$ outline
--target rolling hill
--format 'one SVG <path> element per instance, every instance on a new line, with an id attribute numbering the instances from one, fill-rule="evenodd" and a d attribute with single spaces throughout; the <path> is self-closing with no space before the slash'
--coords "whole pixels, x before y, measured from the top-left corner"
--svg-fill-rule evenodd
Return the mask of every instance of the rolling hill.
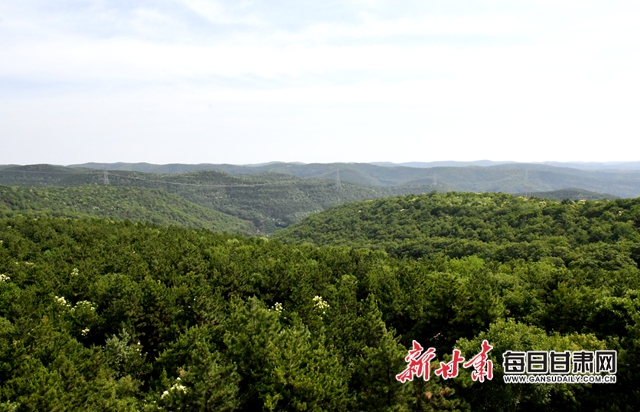
<path id="1" fill-rule="evenodd" d="M 568 266 L 580 248 L 592 248 L 596 244 L 618 245 L 606 253 L 616 254 L 615 248 L 621 247 L 623 239 L 637 245 L 640 241 L 640 199 L 630 199 L 587 201 L 556 201 L 488 193 L 479 194 L 450 192 L 442 194 L 411 195 L 344 204 L 307 217 L 302 221 L 273 235 L 276 239 L 295 244 L 308 242 L 317 245 L 339 245 L 363 248 L 382 249 L 396 256 L 418 258 L 439 256 L 460 257 L 473 254 L 483 258 L 501 260 L 519 258 L 534 260 L 545 258 L 558 258 Z"/>
<path id="2" fill-rule="evenodd" d="M 460 190 L 476 192 L 533 192 L 536 196 L 555 199 L 566 198 L 574 199 L 614 198 L 616 192 L 621 197 L 628 197 L 640 192 L 640 174 L 635 172 L 587 171 L 543 165 L 500 165 L 488 167 L 441 167 L 426 169 L 403 167 L 385 167 L 366 164 L 344 164 L 314 165 L 274 163 L 260 166 L 242 166 L 220 165 L 237 174 L 211 170 L 161 174 L 118 170 L 105 172 L 96 169 L 45 165 L 15 166 L 0 169 L 0 184 L 33 187 L 59 186 L 63 187 L 104 185 L 105 173 L 110 186 L 147 188 L 165 191 L 206 208 L 234 216 L 248 222 L 257 228 L 259 234 L 269 234 L 295 223 L 309 215 L 346 202 L 380 198 L 398 195 Z M 580 187 L 579 192 L 569 191 L 565 187 Z M 184 165 L 167 165 L 177 170 Z M 153 170 L 160 170 L 165 166 L 159 166 Z M 124 169 L 128 165 L 117 165 Z"/>
<path id="3" fill-rule="evenodd" d="M 157 174 L 137 172 L 110 171 L 108 175 L 109 185 L 162 190 L 180 196 L 188 201 L 210 209 L 222 212 L 250 222 L 263 234 L 268 234 L 298 221 L 308 215 L 345 202 L 383 197 L 407 193 L 420 193 L 432 191 L 435 187 L 429 184 L 392 187 L 365 185 L 347 181 L 341 182 L 334 180 L 298 177 L 290 174 L 268 173 L 245 175 L 234 175 L 217 171 L 201 171 L 178 174 Z M 45 165 L 31 165 L 0 170 L 0 184 L 34 187 L 60 186 L 64 187 L 83 186 L 104 186 L 104 173 L 100 170 L 69 168 Z"/>
<path id="4" fill-rule="evenodd" d="M 566 199 L 571 200 L 587 200 L 610 199 L 618 199 L 619 197 L 603 193 L 593 192 L 587 190 L 575 188 L 570 188 L 566 189 L 562 189 L 553 191 L 543 192 L 519 193 L 513 194 L 517 196 L 534 197 L 561 201 Z"/>
<path id="5" fill-rule="evenodd" d="M 28 188 L 0 186 L 0 218 L 21 215 L 35 217 L 39 216 L 80 217 L 89 216 L 119 220 L 144 221 L 166 226 L 173 225 L 196 228 L 207 228 L 218 232 L 241 233 L 247 235 L 256 234 L 256 229 L 251 223 L 223 213 L 200 206 L 175 195 L 159 190 L 125 187 L 103 186 L 54 187 L 42 188 Z"/>
<path id="6" fill-rule="evenodd" d="M 613 165 L 603 164 L 603 169 L 578 168 L 580 164 L 569 163 L 556 165 L 542 164 L 474 162 L 474 165 L 461 167 L 447 166 L 428 167 L 386 166 L 364 163 L 340 163 L 318 164 L 282 163 L 277 162 L 264 165 L 248 166 L 203 164 L 199 165 L 153 165 L 141 163 L 133 164 L 120 163 L 106 166 L 115 170 L 130 170 L 161 173 L 173 173 L 197 170 L 214 170 L 234 174 L 254 174 L 275 173 L 286 174 L 306 178 L 316 178 L 336 180 L 339 175 L 340 180 L 363 184 L 385 186 L 434 185 L 438 191 L 454 190 L 458 191 L 515 193 L 552 191 L 570 188 L 576 188 L 623 197 L 640 197 L 640 170 L 634 169 L 634 163 L 630 162 L 622 164 L 627 170 L 610 169 Z M 101 169 L 103 165 L 95 164 L 78 165 L 78 167 Z M 433 164 L 449 164 L 452 162 L 441 162 Z"/>

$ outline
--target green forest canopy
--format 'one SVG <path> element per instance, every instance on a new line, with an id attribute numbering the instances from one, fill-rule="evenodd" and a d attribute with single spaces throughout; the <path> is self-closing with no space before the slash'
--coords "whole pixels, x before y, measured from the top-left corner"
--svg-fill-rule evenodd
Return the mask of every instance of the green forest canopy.
<path id="1" fill-rule="evenodd" d="M 560 265 L 567 266 L 594 254 L 599 266 L 604 265 L 603 260 L 615 261 L 621 259 L 639 259 L 634 249 L 640 240 L 637 228 L 640 224 L 640 199 L 627 199 L 587 201 L 555 201 L 546 199 L 518 197 L 505 194 L 481 194 L 450 192 L 442 194 L 432 193 L 425 195 L 412 195 L 344 204 L 310 216 L 299 223 L 277 233 L 275 237 L 291 243 L 309 242 L 318 245 L 339 245 L 383 249 L 394 255 L 414 258 L 439 256 L 460 257 L 476 255 L 486 259 L 502 261 L 521 259 L 536 261 L 546 258 L 553 259 Z"/>
<path id="2" fill-rule="evenodd" d="M 257 230 L 251 223 L 221 212 L 192 203 L 178 196 L 166 192 L 162 190 L 112 186 L 84 186 L 36 188 L 10 187 L 0 185 L 0 217 L 12 217 L 18 215 L 43 216 L 85 217 L 92 216 L 119 220 L 144 221 L 161 225 L 174 225 L 197 228 L 207 228 L 218 232 L 241 233 L 247 235 L 255 234 Z"/>
<path id="3" fill-rule="evenodd" d="M 184 173 L 172 173 L 181 170 L 215 165 L 169 165 L 165 167 L 142 165 L 143 170 L 168 172 L 167 174 L 147 173 L 122 170 L 108 171 L 45 165 L 14 166 L 0 169 L 0 184 L 36 188 L 50 187 L 101 186 L 131 187 L 160 190 L 179 196 L 189 202 L 244 220 L 246 225 L 253 226 L 252 233 L 267 235 L 301 220 L 306 216 L 343 203 L 367 199 L 374 199 L 397 195 L 428 193 L 434 190 L 444 192 L 453 190 L 518 192 L 536 190 L 535 196 L 553 199 L 583 199 L 616 198 L 603 192 L 610 190 L 624 197 L 640 195 L 640 177 L 639 172 L 601 171 L 587 171 L 539 165 L 515 165 L 505 168 L 497 166 L 489 168 L 440 168 L 422 169 L 403 167 L 385 167 L 363 164 L 298 165 L 294 164 L 274 164 L 257 167 L 218 165 L 224 171 L 200 170 Z M 601 191 L 596 192 L 568 187 L 583 187 Z"/>
<path id="4" fill-rule="evenodd" d="M 104 220 L 21 216 L 0 220 L 0 406 L 8 410 L 254 410 L 411 411 L 460 410 L 588 410 L 637 410 L 640 403 L 637 387 L 640 341 L 638 200 L 556 202 L 494 194 L 449 193 L 402 197 L 343 205 L 311 217 L 281 234 L 285 241 L 217 234 L 206 230 Z M 501 382 L 503 350 L 593 350 L 606 348 L 618 350 L 618 382 L 614 385 L 506 385 Z M 437 359 L 445 361 L 455 347 L 467 358 L 478 352 L 483 338 L 496 347 L 490 354 L 496 375 L 491 382 L 473 382 L 465 369 L 457 379 L 446 381 L 432 375 L 431 380 L 400 384 L 394 378 L 406 365 L 403 358 L 413 339 L 436 349 Z"/>
<path id="5" fill-rule="evenodd" d="M 388 196 L 397 193 L 409 193 L 417 189 L 412 187 L 401 188 L 396 192 L 384 187 L 377 187 L 346 182 L 338 187 L 334 180 L 306 179 L 284 174 L 234 175 L 213 171 L 200 171 L 191 173 L 160 175 L 147 173 L 129 172 L 109 173 L 109 185 L 104 185 L 104 176 L 102 172 L 40 165 L 35 165 L 0 171 L 0 184 L 38 188 L 55 186 L 66 187 L 93 186 L 99 187 L 120 186 L 161 190 L 179 196 L 192 203 L 227 214 L 246 221 L 257 228 L 260 234 L 267 234 L 298 221 L 311 213 L 322 210 L 327 207 L 350 201 Z"/>

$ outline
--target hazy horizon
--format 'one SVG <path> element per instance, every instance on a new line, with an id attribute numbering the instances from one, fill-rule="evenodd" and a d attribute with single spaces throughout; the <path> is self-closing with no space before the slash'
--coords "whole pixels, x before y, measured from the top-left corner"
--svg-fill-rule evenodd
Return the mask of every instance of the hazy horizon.
<path id="1" fill-rule="evenodd" d="M 385 166 L 396 167 L 400 166 L 422 168 L 427 167 L 450 166 L 463 166 L 467 165 L 486 166 L 503 165 L 507 164 L 520 165 L 530 164 L 535 165 L 545 165 L 563 167 L 574 167 L 589 169 L 595 169 L 599 167 L 612 169 L 619 165 L 625 169 L 636 169 L 640 170 L 640 161 L 623 161 L 597 162 L 575 161 L 542 161 L 520 162 L 510 160 L 500 161 L 481 159 L 482 160 L 465 161 L 451 160 L 431 161 L 389 162 L 385 161 L 363 162 L 297 162 L 273 161 L 257 163 L 243 163 L 245 164 L 223 162 L 219 163 L 204 162 L 198 163 L 171 162 L 167 163 L 137 162 L 85 162 L 65 164 L 43 163 L 18 164 L 16 163 L 0 164 L 0 166 L 22 166 L 45 165 L 68 167 L 78 167 L 88 165 L 101 165 L 144 164 L 160 166 L 175 165 L 190 165 L 194 166 L 203 165 L 220 165 L 224 164 L 234 166 L 260 166 L 283 163 L 288 164 L 310 165 L 311 164 L 368 164 L 380 166 Z"/>

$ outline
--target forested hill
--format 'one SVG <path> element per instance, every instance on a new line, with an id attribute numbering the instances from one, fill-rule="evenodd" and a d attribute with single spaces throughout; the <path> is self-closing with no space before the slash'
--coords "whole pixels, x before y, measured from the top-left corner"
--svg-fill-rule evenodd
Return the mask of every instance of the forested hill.
<path id="1" fill-rule="evenodd" d="M 159 174 L 117 171 L 107 173 L 108 185 L 158 189 L 174 194 L 201 206 L 228 214 L 249 222 L 255 226 L 261 234 L 269 234 L 278 228 L 285 227 L 300 220 L 311 213 L 321 211 L 327 207 L 351 201 L 389 196 L 396 194 L 430 192 L 434 187 L 428 184 L 415 186 L 389 187 L 365 185 L 334 180 L 302 178 L 287 174 L 270 173 L 251 175 L 235 175 L 214 171 L 203 171 L 180 174 Z M 25 186 L 30 187 L 105 185 L 103 171 L 84 169 L 58 167 L 46 165 L 33 165 L 0 170 L 0 184 Z"/>
<path id="2" fill-rule="evenodd" d="M 588 264 L 589 259 L 596 259 L 595 265 L 633 264 L 640 259 L 640 199 L 630 199 L 587 201 L 556 201 L 533 198 L 517 197 L 505 194 L 478 194 L 450 192 L 445 194 L 412 195 L 345 204 L 313 215 L 275 235 L 284 241 L 295 243 L 310 242 L 317 245 L 343 245 L 383 249 L 394 255 L 418 258 L 442 255 L 453 257 L 476 255 L 488 259 L 503 261 L 518 258 L 529 260 L 554 259 L 561 265 Z"/>
<path id="3" fill-rule="evenodd" d="M 254 226 L 260 234 L 266 235 L 297 222 L 311 214 L 346 202 L 387 197 L 396 195 L 428 193 L 436 189 L 441 192 L 452 190 L 457 186 L 444 184 L 449 177 L 456 185 L 469 187 L 485 187 L 485 191 L 502 187 L 524 189 L 523 181 L 535 182 L 537 178 L 532 171 L 518 169 L 516 173 L 502 171 L 498 168 L 476 168 L 483 173 L 469 175 L 469 168 L 454 168 L 449 172 L 422 179 L 412 180 L 415 168 L 391 168 L 368 165 L 366 170 L 375 170 L 376 184 L 361 184 L 348 180 L 362 171 L 359 164 L 349 165 L 349 170 L 332 170 L 329 165 L 294 165 L 298 171 L 317 172 L 327 169 L 326 178 L 301 177 L 288 173 L 231 174 L 218 171 L 200 171 L 177 174 L 159 174 L 123 171 L 108 171 L 41 165 L 10 167 L 0 170 L 0 184 L 30 187 L 72 186 L 105 186 L 105 177 L 109 186 L 122 186 L 162 190 L 179 196 L 188 201 L 209 209 L 231 215 L 243 220 Z M 537 196 L 554 198 L 561 197 L 576 198 L 615 197 L 604 193 L 591 192 L 581 189 L 566 189 L 553 192 L 536 192 Z M 391 185 L 400 176 L 406 184 Z M 384 175 L 382 171 L 394 169 L 396 175 Z M 276 165 L 286 172 L 287 164 Z M 317 166 L 318 169 L 304 169 L 304 166 Z M 380 179 L 384 179 L 385 185 L 380 184 Z M 494 173 L 487 179 L 488 172 Z"/>
<path id="4" fill-rule="evenodd" d="M 619 197 L 603 193 L 594 192 L 582 189 L 574 188 L 570 188 L 566 189 L 562 189 L 553 191 L 541 192 L 526 192 L 513 194 L 516 196 L 535 197 L 539 198 L 556 200 L 560 201 L 565 200 L 589 200 L 612 199 L 617 199 Z"/>
<path id="5" fill-rule="evenodd" d="M 174 173 L 198 170 L 215 170 L 233 174 L 245 174 L 278 173 L 307 178 L 335 179 L 339 176 L 341 180 L 364 184 L 394 186 L 423 184 L 436 185 L 435 189 L 440 192 L 450 190 L 480 192 L 502 192 L 509 193 L 542 192 L 571 188 L 579 188 L 595 192 L 606 193 L 620 197 L 640 197 L 640 170 L 637 170 L 637 164 L 627 163 L 626 167 L 636 167 L 636 169 L 622 170 L 609 169 L 597 170 L 583 170 L 579 168 L 541 164 L 509 163 L 484 166 L 450 167 L 431 167 L 427 168 L 396 166 L 391 167 L 365 163 L 339 163 L 317 164 L 285 163 L 276 162 L 263 165 L 245 166 L 222 164 L 183 165 L 177 164 L 169 165 L 131 164 L 119 163 L 106 166 L 115 170 L 127 170 L 162 173 Z M 103 165 L 93 164 L 81 165 L 100 169 Z"/>
<path id="6" fill-rule="evenodd" d="M 174 225 L 197 228 L 204 228 L 220 232 L 239 233 L 250 235 L 256 234 L 257 230 L 250 222 L 195 204 L 175 195 L 160 190 L 110 186 L 89 186 L 30 188 L 0 186 L 0 218 L 21 215 L 36 217 L 49 216 L 60 216 L 76 218 L 91 216 L 120 220 L 143 221 L 167 226 Z"/>
<path id="7" fill-rule="evenodd" d="M 415 412 L 438 411 L 636 411 L 640 406 L 638 390 L 640 347 L 640 272 L 628 253 L 635 253 L 636 226 L 620 217 L 635 210 L 631 203 L 592 204 L 575 212 L 550 203 L 550 218 L 528 219 L 546 206 L 500 196 L 471 198 L 453 194 L 441 197 L 407 197 L 374 203 L 391 217 L 408 211 L 410 202 L 439 215 L 444 227 L 468 210 L 462 203 L 474 203 L 488 219 L 495 208 L 510 224 L 497 226 L 493 240 L 514 239 L 508 226 L 518 226 L 524 237 L 537 234 L 550 245 L 566 248 L 551 225 L 542 237 L 541 227 L 554 221 L 601 222 L 595 231 L 583 233 L 580 224 L 570 238 L 581 243 L 594 236 L 592 247 L 570 248 L 574 260 L 566 266 L 552 258 L 528 261 L 507 253 L 502 262 L 485 261 L 475 256 L 423 260 L 397 259 L 379 250 L 286 245 L 273 240 L 216 234 L 209 231 L 94 219 L 24 218 L 0 219 L 0 410 L 21 411 L 338 411 Z M 603 349 L 617 350 L 617 384 L 503 384 L 503 353 L 508 350 L 594 351 Z M 440 362 L 450 361 L 453 347 L 467 360 L 479 353 L 484 338 L 494 347 L 487 356 L 493 363 L 493 380 L 472 381 L 470 368 L 460 366 L 459 377 L 445 380 L 434 373 Z M 394 377 L 408 366 L 404 359 L 413 339 L 436 350 L 428 382 L 418 378 L 401 385 Z M 463 236 L 479 220 L 471 218 L 450 236 Z M 399 225 L 390 224 L 390 230 L 401 233 Z"/>

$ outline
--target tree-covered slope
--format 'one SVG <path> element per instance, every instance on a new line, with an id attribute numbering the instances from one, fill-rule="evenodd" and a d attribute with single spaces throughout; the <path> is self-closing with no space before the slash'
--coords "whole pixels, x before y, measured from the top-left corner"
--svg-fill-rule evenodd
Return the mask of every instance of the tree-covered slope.
<path id="1" fill-rule="evenodd" d="M 597 201 L 560 202 L 544 199 L 517 197 L 505 194 L 481 194 L 449 192 L 444 194 L 412 195 L 345 204 L 308 217 L 303 221 L 276 234 L 277 238 L 294 243 L 309 242 L 319 245 L 342 245 L 383 249 L 397 256 L 419 257 L 443 254 L 453 257 L 475 254 L 484 258 L 502 260 L 516 258 L 538 260 L 544 257 L 554 257 L 567 264 L 576 261 L 584 253 L 610 255 L 613 262 L 627 259 L 639 259 L 637 246 L 640 241 L 638 230 L 640 222 L 640 199 L 601 200 Z"/>
<path id="2" fill-rule="evenodd" d="M 608 255 L 583 256 L 586 264 L 564 267 L 550 258 L 533 263 L 511 258 L 501 264 L 476 258 L 416 260 L 396 259 L 381 251 L 333 247 L 291 246 L 267 239 L 215 234 L 209 231 L 93 219 L 19 218 L 0 220 L 0 409 L 21 411 L 86 410 L 148 411 L 167 410 L 204 411 L 433 411 L 437 410 L 554 411 L 638 410 L 639 405 L 637 360 L 640 355 L 640 273 L 634 262 L 621 253 L 618 265 L 609 265 Z M 594 350 L 607 348 L 619 351 L 616 385 L 504 385 L 501 354 L 507 350 Z M 489 356 L 495 368 L 493 381 L 473 382 L 468 368 L 461 368 L 460 377 L 446 381 L 431 372 L 430 380 L 401 384 L 394 377 L 406 367 L 404 358 L 413 339 L 436 349 L 437 360 L 446 360 L 455 346 L 467 360 L 479 351 L 483 338 L 495 346 Z"/>
<path id="3" fill-rule="evenodd" d="M 15 186 L 15 185 L 26 186 L 61 186 L 74 185 L 73 182 L 81 181 L 87 183 L 96 183 L 95 177 L 101 172 L 92 169 L 72 168 L 43 164 L 35 164 L 37 165 L 15 166 L 10 166 L 0 169 L 0 185 Z M 86 177 L 83 179 L 79 178 L 80 174 Z"/>
<path id="4" fill-rule="evenodd" d="M 198 228 L 205 228 L 221 232 L 226 231 L 232 233 L 255 234 L 256 230 L 250 222 L 195 204 L 175 195 L 159 190 L 109 186 L 90 186 L 31 188 L 0 186 L 0 217 L 10 217 L 18 214 L 30 216 L 65 216 L 70 217 L 91 216 L 122 220 L 143 221 L 164 225 L 177 225 Z"/>
<path id="5" fill-rule="evenodd" d="M 198 205 L 223 212 L 251 222 L 265 235 L 298 221 L 311 213 L 321 211 L 327 207 L 350 201 L 373 198 L 378 198 L 408 191 L 430 191 L 431 187 L 403 187 L 395 191 L 386 187 L 363 185 L 350 182 L 343 182 L 339 184 L 336 180 L 306 179 L 286 174 L 273 173 L 249 175 L 232 175 L 227 173 L 214 171 L 202 171 L 180 174 L 156 174 L 118 171 L 108 173 L 109 185 L 158 189 L 177 195 Z M 104 185 L 104 175 L 102 171 L 66 168 L 57 168 L 37 165 L 0 170 L 0 183 L 31 187 Z"/>
<path id="6" fill-rule="evenodd" d="M 545 192 L 526 192 L 513 195 L 517 196 L 534 197 L 545 199 L 550 199 L 560 201 L 567 199 L 576 201 L 583 200 L 617 199 L 619 197 L 603 193 L 594 192 L 582 189 L 574 188 L 567 188 L 569 189 L 564 189 Z"/>
<path id="7" fill-rule="evenodd" d="M 398 166 L 390 167 L 364 163 L 348 163 L 308 164 L 275 162 L 258 166 L 216 165 L 170 165 L 120 164 L 106 165 L 117 170 L 132 170 L 165 173 L 174 173 L 178 171 L 203 170 L 215 170 L 233 174 L 281 173 L 306 178 L 336 179 L 338 174 L 343 181 L 382 186 L 422 185 L 438 183 L 435 189 L 440 192 L 448 190 L 480 192 L 500 192 L 513 193 L 553 191 L 569 188 L 577 188 L 624 197 L 640 197 L 640 170 L 583 170 L 562 165 L 513 163 L 484 166 L 473 166 L 461 167 L 445 166 L 422 168 Z M 87 164 L 80 166 L 99 168 L 103 166 L 95 164 Z"/>
<path id="8" fill-rule="evenodd" d="M 121 171 L 108 172 L 109 185 L 160 189 L 180 196 L 194 203 L 250 221 L 265 235 L 297 222 L 308 215 L 347 202 L 406 194 L 428 193 L 436 189 L 440 192 L 462 188 L 473 191 L 497 191 L 548 190 L 565 187 L 584 187 L 590 181 L 603 192 L 616 187 L 627 195 L 634 192 L 633 174 L 606 172 L 590 172 L 532 164 L 530 171 L 521 165 L 511 165 L 506 170 L 500 167 L 448 168 L 438 169 L 392 168 L 369 165 L 365 168 L 358 164 L 339 164 L 339 169 L 324 165 L 306 165 L 276 164 L 262 167 L 276 168 L 283 173 L 255 173 L 260 167 L 251 168 L 253 174 L 232 174 L 216 171 L 201 171 L 178 174 L 157 174 Z M 104 171 L 35 165 L 0 170 L 0 183 L 39 187 L 53 185 L 64 186 L 103 185 Z M 363 173 L 372 178 L 376 185 L 362 184 L 348 181 L 350 173 Z M 547 196 L 581 196 L 564 189 Z M 617 183 L 623 175 L 629 185 L 623 190 Z M 297 177 L 295 173 L 312 175 L 316 174 L 328 178 Z M 590 180 L 584 181 L 585 173 L 591 173 Z"/>
<path id="9" fill-rule="evenodd" d="M 300 220 L 311 213 L 322 210 L 327 207 L 349 201 L 387 196 L 388 190 L 346 182 L 338 186 L 336 181 L 316 179 L 304 179 L 289 175 L 279 174 L 241 175 L 232 175 L 220 172 L 202 171 L 184 174 L 161 176 L 164 184 L 156 183 L 158 187 L 179 195 L 196 203 L 216 209 L 251 221 L 265 233 L 269 233 L 278 228 L 285 227 Z M 123 181 L 122 184 L 139 184 L 147 186 L 153 183 L 146 181 Z"/>

